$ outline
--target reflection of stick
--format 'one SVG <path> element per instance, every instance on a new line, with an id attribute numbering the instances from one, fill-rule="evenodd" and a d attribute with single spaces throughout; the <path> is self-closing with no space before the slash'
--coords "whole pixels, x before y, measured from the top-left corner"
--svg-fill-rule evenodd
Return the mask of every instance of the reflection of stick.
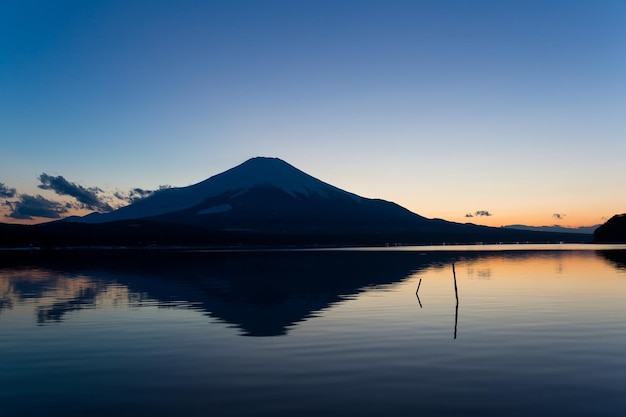
<path id="1" fill-rule="evenodd" d="M 416 296 L 418 300 L 418 302 L 420 306 L 421 309 L 422 307 L 421 301 L 418 294 L 418 293 L 421 283 L 422 279 L 420 278 L 416 292 Z"/>
<path id="2" fill-rule="evenodd" d="M 459 301 L 458 294 L 458 290 L 457 286 L 455 268 L 453 262 L 452 267 L 454 280 L 454 284 L 456 301 L 455 318 L 454 339 L 458 338 L 457 337 L 457 333 L 458 313 Z"/>

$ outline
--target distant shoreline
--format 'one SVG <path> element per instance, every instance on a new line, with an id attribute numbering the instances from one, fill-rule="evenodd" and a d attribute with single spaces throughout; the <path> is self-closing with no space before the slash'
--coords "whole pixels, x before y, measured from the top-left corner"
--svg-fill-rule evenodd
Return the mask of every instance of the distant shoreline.
<path id="1" fill-rule="evenodd" d="M 626 244 L 612 243 L 565 242 L 559 243 L 541 243 L 522 242 L 518 243 L 498 243 L 494 244 L 477 243 L 441 244 L 437 245 L 429 244 L 420 245 L 416 244 L 406 245 L 402 244 L 392 245 L 319 245 L 267 246 L 257 245 L 225 246 L 178 246 L 94 246 L 40 247 L 0 247 L 0 253 L 18 252 L 23 253 L 31 252 L 36 253 L 123 252 L 240 252 L 271 252 L 294 251 L 382 251 L 386 252 L 419 251 L 429 252 L 452 251 L 513 251 L 518 250 L 522 251 L 535 250 L 626 250 Z"/>

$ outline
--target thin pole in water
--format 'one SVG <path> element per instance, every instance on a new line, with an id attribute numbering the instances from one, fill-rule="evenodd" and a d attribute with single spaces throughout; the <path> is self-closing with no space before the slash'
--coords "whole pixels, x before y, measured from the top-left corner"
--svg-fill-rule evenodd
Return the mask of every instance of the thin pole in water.
<path id="1" fill-rule="evenodd" d="M 420 308 L 422 308 L 421 300 L 420 300 L 418 292 L 421 284 L 422 279 L 420 278 L 416 292 L 416 297 L 417 297 Z"/>
<path id="2" fill-rule="evenodd" d="M 452 268 L 454 281 L 454 285 L 456 301 L 455 318 L 454 339 L 458 338 L 457 337 L 457 333 L 458 315 L 459 300 L 458 295 L 458 291 L 456 278 L 455 267 L 453 262 L 452 264 Z"/>

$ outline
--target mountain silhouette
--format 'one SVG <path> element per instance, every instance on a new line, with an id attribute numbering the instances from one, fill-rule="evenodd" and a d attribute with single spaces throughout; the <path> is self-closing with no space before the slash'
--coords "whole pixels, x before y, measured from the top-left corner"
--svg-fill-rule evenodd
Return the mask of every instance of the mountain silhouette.
<path id="1" fill-rule="evenodd" d="M 426 244 L 490 242 L 532 242 L 587 241 L 591 238 L 582 234 L 546 233 L 498 228 L 451 222 L 439 219 L 428 219 L 389 201 L 365 198 L 333 186 L 313 177 L 277 158 L 256 157 L 199 183 L 186 187 L 164 189 L 134 203 L 109 213 L 89 215 L 17 230 L 4 225 L 4 238 L 0 240 L 1 245 L 65 246 L 70 245 L 156 245 L 213 246 L 252 245 L 270 246 L 281 245 L 345 245 Z"/>
<path id="2" fill-rule="evenodd" d="M 518 224 L 502 226 L 504 228 L 523 230 L 536 231 L 553 232 L 566 233 L 589 234 L 593 234 L 596 229 L 600 226 L 599 224 L 591 226 L 583 226 L 574 228 L 572 227 L 566 227 L 558 225 L 546 226 L 530 226 Z"/>
<path id="3" fill-rule="evenodd" d="M 444 223 L 419 216 L 396 204 L 382 200 L 364 198 L 323 182 L 301 171 L 280 159 L 259 157 L 251 159 L 236 167 L 189 187 L 165 189 L 135 203 L 110 213 L 73 220 L 88 223 L 100 223 L 133 219 L 143 219 L 160 222 L 198 226 L 215 230 L 229 230 L 243 232 L 328 234 L 397 232 L 411 230 L 441 229 Z"/>
<path id="4" fill-rule="evenodd" d="M 626 243 L 626 213 L 622 214 L 616 215 L 611 218 L 605 223 L 596 229 L 594 233 L 594 242 L 599 243 Z"/>

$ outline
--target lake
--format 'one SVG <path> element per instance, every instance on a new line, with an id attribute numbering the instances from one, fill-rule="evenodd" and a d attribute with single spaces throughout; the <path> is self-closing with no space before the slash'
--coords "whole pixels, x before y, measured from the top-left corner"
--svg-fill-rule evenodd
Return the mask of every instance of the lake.
<path id="1" fill-rule="evenodd" d="M 626 416 L 626 247 L 589 245 L 490 246 L 278 251 L 194 251 L 4 252 L 0 254 L 0 400 L 2 416 L 405 416 Z"/>

